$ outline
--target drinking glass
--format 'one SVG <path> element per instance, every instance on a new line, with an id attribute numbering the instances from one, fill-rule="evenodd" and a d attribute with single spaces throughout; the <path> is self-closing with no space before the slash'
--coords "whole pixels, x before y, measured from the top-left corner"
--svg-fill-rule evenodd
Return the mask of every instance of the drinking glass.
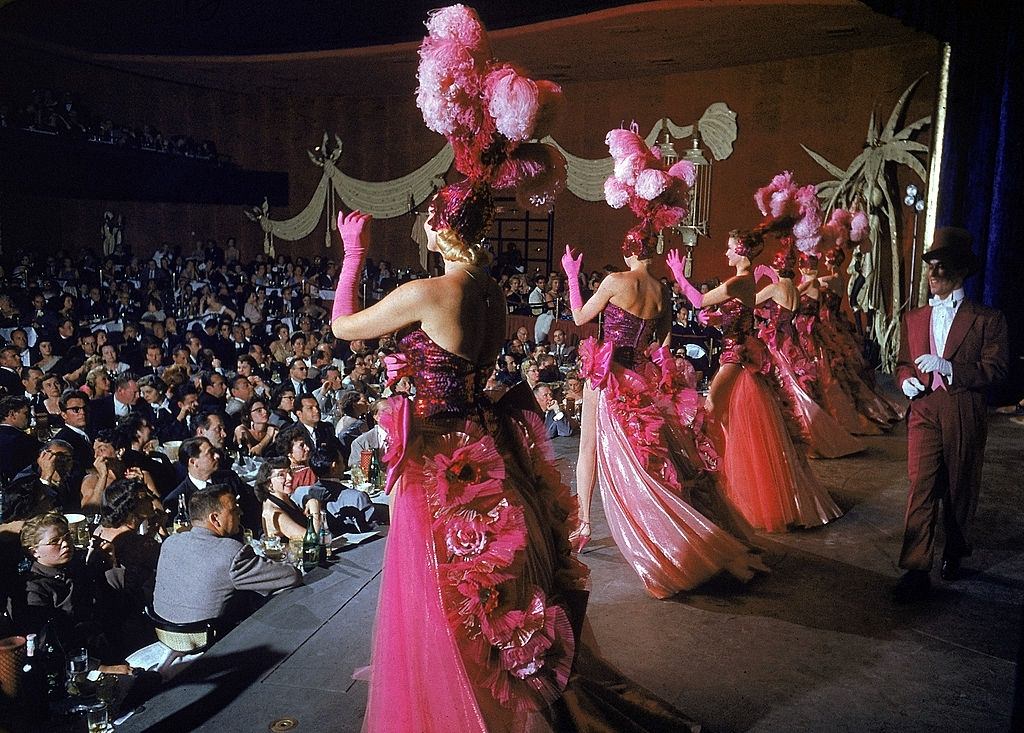
<path id="1" fill-rule="evenodd" d="M 303 557 L 303 538 L 297 538 L 295 539 L 290 539 L 288 543 L 287 560 L 288 563 L 294 565 L 298 568 L 301 568 Z"/>
<path id="2" fill-rule="evenodd" d="M 270 560 L 281 561 L 284 555 L 284 550 L 281 538 L 275 535 L 268 535 L 263 537 L 263 548 L 265 556 Z"/>
<path id="3" fill-rule="evenodd" d="M 109 733 L 115 729 L 111 726 L 109 708 L 105 702 L 100 702 L 92 706 L 86 711 L 86 716 L 89 733 Z"/>

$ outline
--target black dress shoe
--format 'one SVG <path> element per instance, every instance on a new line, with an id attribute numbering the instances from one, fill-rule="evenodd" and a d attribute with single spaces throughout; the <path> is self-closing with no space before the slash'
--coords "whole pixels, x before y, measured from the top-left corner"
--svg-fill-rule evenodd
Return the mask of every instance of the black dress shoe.
<path id="1" fill-rule="evenodd" d="M 957 557 L 949 557 L 942 560 L 940 571 L 940 577 L 945 581 L 954 581 L 960 578 L 961 574 L 961 558 Z"/>
<path id="2" fill-rule="evenodd" d="M 900 579 L 893 590 L 893 599 L 900 604 L 912 604 L 926 600 L 932 587 L 928 571 L 920 570 L 908 570 Z"/>

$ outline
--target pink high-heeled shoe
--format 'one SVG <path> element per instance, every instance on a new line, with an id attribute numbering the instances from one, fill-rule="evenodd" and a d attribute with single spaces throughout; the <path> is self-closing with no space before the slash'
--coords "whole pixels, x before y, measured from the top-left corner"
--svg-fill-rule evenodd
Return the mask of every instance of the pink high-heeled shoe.
<path id="1" fill-rule="evenodd" d="M 591 527 L 590 522 L 580 522 L 576 530 L 570 534 L 569 539 L 571 546 L 576 553 L 581 553 L 591 538 Z"/>

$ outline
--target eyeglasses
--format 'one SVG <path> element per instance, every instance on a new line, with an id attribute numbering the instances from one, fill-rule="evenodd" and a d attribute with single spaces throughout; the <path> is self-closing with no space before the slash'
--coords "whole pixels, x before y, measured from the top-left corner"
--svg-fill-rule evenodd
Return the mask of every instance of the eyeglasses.
<path id="1" fill-rule="evenodd" d="M 65 410 L 65 412 L 72 413 L 79 413 L 84 412 L 86 408 L 84 406 L 72 407 L 68 406 Z"/>
<path id="2" fill-rule="evenodd" d="M 70 533 L 64 533 L 49 541 L 37 543 L 34 547 L 40 547 L 51 546 L 55 547 L 64 544 L 70 546 L 72 542 L 72 537 Z"/>

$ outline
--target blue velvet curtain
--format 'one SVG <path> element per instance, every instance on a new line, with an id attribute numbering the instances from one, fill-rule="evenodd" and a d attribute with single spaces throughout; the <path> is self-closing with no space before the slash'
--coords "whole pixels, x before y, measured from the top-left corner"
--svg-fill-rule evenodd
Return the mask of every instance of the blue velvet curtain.
<path id="1" fill-rule="evenodd" d="M 1024 398 L 1024 310 L 1022 306 L 1024 287 L 1024 147 L 1020 138 L 1024 132 L 1024 96 L 1022 86 L 1024 66 L 1021 61 L 1019 5 L 1000 2 L 904 0 L 865 0 L 865 4 L 951 44 L 950 72 L 937 219 L 938 225 L 965 226 L 972 234 L 982 269 L 965 283 L 968 296 L 1005 312 L 1010 327 L 1011 377 L 994 398 L 1001 402 Z"/>

